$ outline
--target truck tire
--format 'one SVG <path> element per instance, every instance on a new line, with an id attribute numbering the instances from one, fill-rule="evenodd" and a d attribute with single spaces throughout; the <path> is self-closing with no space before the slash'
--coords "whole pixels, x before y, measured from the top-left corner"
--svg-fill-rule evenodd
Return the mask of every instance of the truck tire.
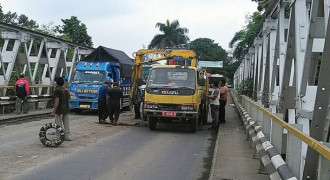
<path id="1" fill-rule="evenodd" d="M 203 104 L 203 112 L 202 121 L 202 125 L 207 125 L 208 121 L 208 113 L 209 109 L 207 105 L 205 104 Z"/>
<path id="2" fill-rule="evenodd" d="M 155 130 L 157 125 L 157 119 L 153 117 L 147 116 L 148 124 L 149 129 L 151 130 Z"/>
<path id="3" fill-rule="evenodd" d="M 194 118 L 196 119 L 192 119 L 188 122 L 190 122 L 190 129 L 192 133 L 195 133 L 197 131 L 198 127 L 198 118 Z"/>
<path id="4" fill-rule="evenodd" d="M 63 142 L 65 137 L 64 130 L 58 125 L 54 123 L 48 123 L 41 127 L 39 134 L 39 138 L 42 144 L 46 146 L 47 147 L 58 147 Z M 55 140 L 52 140 L 48 139 L 46 134 L 49 129 L 55 129 L 58 136 Z"/>
<path id="5" fill-rule="evenodd" d="M 145 121 L 147 121 L 147 116 L 144 110 L 144 103 L 142 103 L 141 107 L 142 105 L 141 112 L 142 120 Z"/>

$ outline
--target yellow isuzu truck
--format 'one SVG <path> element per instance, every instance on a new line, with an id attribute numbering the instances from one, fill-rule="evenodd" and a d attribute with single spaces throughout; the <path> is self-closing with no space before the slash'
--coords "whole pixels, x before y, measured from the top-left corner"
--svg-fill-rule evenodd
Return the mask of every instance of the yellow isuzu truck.
<path id="1" fill-rule="evenodd" d="M 190 125 L 191 132 L 196 132 L 199 125 L 205 124 L 207 121 L 208 103 L 207 99 L 208 89 L 208 78 L 205 70 L 197 68 L 197 58 L 195 53 L 190 50 L 174 50 L 170 51 L 162 57 L 155 59 L 154 61 L 161 59 L 166 59 L 167 61 L 166 65 L 153 66 L 150 70 L 144 94 L 144 113 L 146 116 L 151 130 L 155 130 L 158 122 L 167 123 L 181 122 L 182 123 L 189 123 Z"/>

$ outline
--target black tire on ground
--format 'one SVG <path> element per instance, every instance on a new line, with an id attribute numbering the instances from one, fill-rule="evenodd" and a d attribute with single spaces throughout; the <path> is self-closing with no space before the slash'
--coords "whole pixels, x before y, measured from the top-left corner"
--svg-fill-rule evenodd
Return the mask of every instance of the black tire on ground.
<path id="1" fill-rule="evenodd" d="M 157 125 L 157 119 L 153 117 L 147 116 L 148 124 L 149 129 L 151 130 L 155 130 Z"/>
<path id="2" fill-rule="evenodd" d="M 64 130 L 58 125 L 54 123 L 48 123 L 41 127 L 39 134 L 39 138 L 42 144 L 46 146 L 47 147 L 58 147 L 64 141 L 65 137 Z M 58 138 L 55 140 L 49 140 L 46 135 L 48 129 L 55 129 L 57 134 L 58 134 Z"/>
<path id="3" fill-rule="evenodd" d="M 189 121 L 190 125 L 190 129 L 192 133 L 195 133 L 197 131 L 198 127 L 198 118 L 194 118 L 196 119 L 192 119 Z"/>

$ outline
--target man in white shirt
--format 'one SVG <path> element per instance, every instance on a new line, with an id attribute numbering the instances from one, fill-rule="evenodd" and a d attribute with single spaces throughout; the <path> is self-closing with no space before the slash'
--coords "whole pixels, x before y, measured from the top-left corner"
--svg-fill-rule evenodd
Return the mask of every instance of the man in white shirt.
<path id="1" fill-rule="evenodd" d="M 212 127 L 208 128 L 211 130 L 217 130 L 219 125 L 218 119 L 219 105 L 219 101 L 220 95 L 217 83 L 213 83 L 213 89 L 214 89 L 211 94 L 211 95 L 206 96 L 210 99 L 211 116 L 212 118 Z"/>

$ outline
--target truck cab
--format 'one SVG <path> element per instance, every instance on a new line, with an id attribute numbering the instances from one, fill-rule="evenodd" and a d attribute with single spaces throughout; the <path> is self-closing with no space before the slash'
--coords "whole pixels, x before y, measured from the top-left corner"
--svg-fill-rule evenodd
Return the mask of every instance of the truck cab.
<path id="1" fill-rule="evenodd" d="M 206 97 L 208 90 L 208 81 L 205 70 L 190 66 L 171 65 L 154 66 L 150 71 L 145 91 L 144 108 L 145 113 L 149 122 L 149 128 L 153 130 L 158 122 L 168 123 L 173 122 L 189 123 L 192 132 L 196 132 L 199 121 L 201 123 L 206 117 L 208 104 L 207 103 Z"/>
<path id="2" fill-rule="evenodd" d="M 112 62 L 79 62 L 76 67 L 76 68 L 70 87 L 71 97 L 69 105 L 71 109 L 79 110 L 86 109 L 98 109 L 98 92 L 100 88 L 104 83 L 106 81 L 110 81 L 111 78 L 115 82 L 119 80 L 119 64 Z"/>

